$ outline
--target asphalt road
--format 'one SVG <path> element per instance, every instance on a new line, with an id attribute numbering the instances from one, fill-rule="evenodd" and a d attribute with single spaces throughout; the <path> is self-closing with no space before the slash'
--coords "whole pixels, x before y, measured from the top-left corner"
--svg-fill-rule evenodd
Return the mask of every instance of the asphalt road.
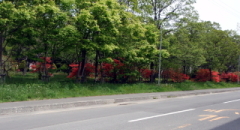
<path id="1" fill-rule="evenodd" d="M 231 92 L 216 94 L 212 94 L 197 96 L 192 96 L 177 98 L 173 98 L 161 100 L 155 100 L 140 102 L 129 102 L 95 107 L 78 108 L 63 110 L 48 111 L 31 113 L 26 114 L 4 115 L 0 115 L 0 130 L 240 130 L 240 90 L 235 92 Z"/>

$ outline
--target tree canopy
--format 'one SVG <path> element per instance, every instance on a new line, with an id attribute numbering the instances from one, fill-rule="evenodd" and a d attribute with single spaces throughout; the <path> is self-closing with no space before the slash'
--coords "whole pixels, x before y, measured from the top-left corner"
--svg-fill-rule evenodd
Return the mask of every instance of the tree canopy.
<path id="1" fill-rule="evenodd" d="M 192 5 L 197 1 L 193 0 L 95 0 L 32 0 L 28 1 L 24 0 L 0 0 L 0 61 L 1 75 L 6 72 L 5 62 L 11 59 L 20 63 L 24 60 L 28 62 L 43 62 L 45 67 L 44 71 L 41 75 L 48 75 L 48 70 L 46 66 L 48 63 L 47 57 L 51 57 L 51 64 L 56 63 L 58 67 L 67 66 L 72 63 L 77 64 L 77 72 L 76 78 L 84 81 L 88 75 L 85 74 L 86 66 L 91 63 L 95 79 L 106 76 L 103 71 L 106 64 L 115 64 L 116 60 L 125 65 L 125 67 L 120 73 L 126 73 L 122 78 L 131 77 L 139 78 L 143 69 L 151 69 L 150 75 L 156 75 L 158 67 L 159 53 L 161 53 L 162 61 L 162 69 L 179 69 L 185 74 L 190 74 L 201 68 L 213 70 L 221 72 L 228 71 L 237 71 L 240 37 L 235 30 L 221 30 L 220 24 L 207 21 L 199 21 L 197 12 Z M 159 48 L 161 41 L 163 45 L 160 51 Z"/>

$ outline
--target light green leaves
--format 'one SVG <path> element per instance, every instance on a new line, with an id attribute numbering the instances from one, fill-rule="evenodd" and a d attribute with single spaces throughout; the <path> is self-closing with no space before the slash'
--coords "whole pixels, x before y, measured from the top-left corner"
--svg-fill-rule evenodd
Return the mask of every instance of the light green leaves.
<path id="1" fill-rule="evenodd" d="M 99 27 L 96 20 L 95 21 L 93 16 L 92 16 L 90 11 L 88 10 L 82 10 L 81 12 L 77 17 L 77 26 L 79 29 L 80 30 L 84 30 L 82 31 L 86 30 L 87 32 L 87 30 L 96 31 L 100 31 Z M 86 32 L 81 32 L 84 33 Z"/>

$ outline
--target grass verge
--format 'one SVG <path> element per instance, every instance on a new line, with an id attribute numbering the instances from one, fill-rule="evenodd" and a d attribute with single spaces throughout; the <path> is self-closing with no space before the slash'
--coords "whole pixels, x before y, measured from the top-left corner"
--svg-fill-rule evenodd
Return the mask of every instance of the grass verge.
<path id="1" fill-rule="evenodd" d="M 49 83 L 47 83 L 37 80 L 37 74 L 28 74 L 24 76 L 20 74 L 16 74 L 10 78 L 6 80 L 6 83 L 0 85 L 0 102 L 9 102 L 22 101 L 33 100 L 52 99 L 72 97 L 100 96 L 101 95 L 112 95 L 123 94 L 142 93 L 162 92 L 173 91 L 184 91 L 204 89 L 225 88 L 240 87 L 240 85 L 233 83 L 228 83 L 222 82 L 218 83 L 210 82 L 195 82 L 187 81 L 180 83 L 162 84 L 159 86 L 156 84 L 145 83 L 125 84 L 113 84 L 107 83 L 103 84 L 97 83 L 84 83 L 82 84 L 76 83 L 72 80 L 65 77 L 67 76 L 62 74 L 56 75 L 51 79 Z"/>

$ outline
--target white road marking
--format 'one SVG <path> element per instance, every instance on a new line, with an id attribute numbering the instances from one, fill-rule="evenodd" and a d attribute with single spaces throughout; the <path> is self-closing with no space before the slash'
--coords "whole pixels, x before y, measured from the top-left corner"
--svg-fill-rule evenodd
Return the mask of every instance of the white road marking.
<path id="1" fill-rule="evenodd" d="M 137 119 L 128 121 L 130 123 L 131 122 L 135 122 L 145 120 L 154 118 L 159 117 L 170 115 L 181 113 L 195 110 L 196 109 L 188 109 L 186 110 L 178 111 L 164 114 L 158 115 L 147 117 Z"/>
<path id="2" fill-rule="evenodd" d="M 240 99 L 236 99 L 238 100 L 235 100 L 224 102 L 225 104 L 228 103 L 240 101 Z"/>

